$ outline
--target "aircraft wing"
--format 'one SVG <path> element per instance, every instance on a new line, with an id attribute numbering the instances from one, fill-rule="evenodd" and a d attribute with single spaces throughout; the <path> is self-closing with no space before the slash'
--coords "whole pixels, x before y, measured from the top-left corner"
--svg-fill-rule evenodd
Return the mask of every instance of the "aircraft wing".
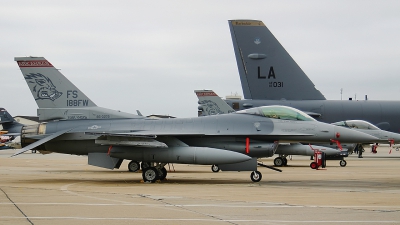
<path id="1" fill-rule="evenodd" d="M 146 138 L 155 139 L 160 136 L 171 136 L 175 137 L 180 136 L 222 136 L 226 135 L 233 136 L 313 136 L 313 134 L 301 133 L 294 133 L 286 132 L 288 133 L 280 132 L 272 132 L 268 134 L 263 133 L 258 135 L 255 133 L 248 134 L 244 133 L 233 134 L 231 133 L 228 134 L 218 133 L 217 132 L 213 133 L 196 132 L 184 131 L 185 130 L 179 131 L 153 131 L 142 131 L 120 132 L 85 132 L 86 135 L 98 135 L 114 137 L 127 137 L 142 138 Z"/>
<path id="2" fill-rule="evenodd" d="M 179 142 L 179 145 L 184 146 L 188 146 L 173 138 L 175 136 L 180 136 L 182 135 L 170 134 L 166 135 L 164 134 L 160 136 L 168 136 L 169 138 L 161 141 L 157 140 L 156 141 L 157 135 L 151 133 L 123 132 L 114 132 L 116 133 L 108 132 L 85 132 L 86 135 L 100 135 L 95 141 L 96 144 L 105 145 L 128 146 L 136 147 L 155 148 L 168 148 L 168 146 L 175 145 Z"/>
<path id="3" fill-rule="evenodd" d="M 70 128 L 68 129 L 59 131 L 48 136 L 44 138 L 26 146 L 20 150 L 16 153 L 11 156 L 12 157 L 16 156 L 32 149 L 53 139 L 63 134 L 68 132 L 75 128 Z"/>

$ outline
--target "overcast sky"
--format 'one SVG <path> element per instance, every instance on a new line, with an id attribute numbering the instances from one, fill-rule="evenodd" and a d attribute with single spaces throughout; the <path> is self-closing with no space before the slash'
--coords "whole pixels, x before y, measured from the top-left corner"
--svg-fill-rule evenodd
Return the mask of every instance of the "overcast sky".
<path id="1" fill-rule="evenodd" d="M 362 100 L 367 93 L 370 100 L 400 100 L 400 1 L 338 1 L 297 1 L 250 1 L 156 1 L 84 1 L 80 0 L 56 1 L 24 1 L 1 1 L 0 14 L 0 62 L 2 102 L 0 106 L 6 108 L 13 115 L 36 115 L 37 106 L 13 57 L 18 56 L 44 56 L 82 91 L 99 106 L 134 113 L 138 109 L 144 114 L 165 114 L 180 117 L 197 117 L 197 99 L 193 91 L 197 89 L 211 89 L 221 96 L 237 93 L 243 96 L 228 25 L 228 19 L 261 19 L 328 100 L 340 100 L 340 89 L 343 88 L 343 98 L 355 97 Z"/>

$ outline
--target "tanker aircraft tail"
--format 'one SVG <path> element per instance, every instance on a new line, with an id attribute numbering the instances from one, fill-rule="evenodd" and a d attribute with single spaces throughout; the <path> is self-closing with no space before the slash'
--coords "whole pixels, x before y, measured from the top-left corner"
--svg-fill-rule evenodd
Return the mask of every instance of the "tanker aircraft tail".
<path id="1" fill-rule="evenodd" d="M 284 100 L 326 100 L 320 91 L 316 89 L 313 83 L 293 59 L 265 25 L 262 21 L 254 20 L 229 20 L 229 25 L 231 34 L 244 96 L 245 99 Z"/>
<path id="2" fill-rule="evenodd" d="M 38 106 L 38 115 L 40 120 L 45 120 L 66 119 L 70 120 L 85 119 L 102 119 L 125 118 L 133 118 L 139 116 L 131 114 L 99 107 L 70 81 L 57 69 L 48 61 L 43 57 L 15 57 L 15 58 Z"/>

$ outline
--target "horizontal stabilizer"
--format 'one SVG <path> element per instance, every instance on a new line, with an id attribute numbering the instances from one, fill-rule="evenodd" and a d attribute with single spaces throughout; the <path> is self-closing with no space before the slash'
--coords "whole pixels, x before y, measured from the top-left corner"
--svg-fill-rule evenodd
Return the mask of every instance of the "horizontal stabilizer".
<path id="1" fill-rule="evenodd" d="M 20 150 L 16 153 L 11 156 L 12 157 L 16 156 L 25 152 L 31 150 L 36 147 L 45 143 L 63 134 L 68 132 L 74 128 L 69 128 L 71 129 L 62 130 L 52 134 L 52 135 L 46 137 L 40 140 L 26 146 Z"/>

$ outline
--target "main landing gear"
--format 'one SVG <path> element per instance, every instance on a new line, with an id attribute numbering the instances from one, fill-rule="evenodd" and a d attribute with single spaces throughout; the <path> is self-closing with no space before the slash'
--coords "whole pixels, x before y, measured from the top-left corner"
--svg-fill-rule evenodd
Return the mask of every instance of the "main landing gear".
<path id="1" fill-rule="evenodd" d="M 153 183 L 157 180 L 165 180 L 165 179 L 167 176 L 167 171 L 164 166 L 168 163 L 150 163 L 150 166 L 146 167 L 147 168 L 142 169 L 142 179 L 143 177 L 144 182 L 149 182 Z M 143 162 L 142 164 L 142 168 L 143 168 Z"/>
<path id="2" fill-rule="evenodd" d="M 278 167 L 283 166 L 287 166 L 287 158 L 284 156 L 278 156 L 280 157 L 276 157 L 274 160 L 274 165 L 276 166 L 280 166 Z"/>
<path id="3" fill-rule="evenodd" d="M 142 176 L 144 181 L 153 183 L 157 180 L 164 180 L 167 176 L 167 171 L 164 166 L 166 165 L 166 163 L 162 163 L 144 162 L 140 163 L 136 161 L 132 161 L 128 164 L 128 168 L 130 172 L 134 172 L 138 171 L 141 167 L 142 171 Z"/>
<path id="4" fill-rule="evenodd" d="M 135 172 L 139 170 L 140 169 L 140 165 L 139 162 L 135 161 L 131 161 L 128 165 L 128 170 L 131 172 Z"/>

